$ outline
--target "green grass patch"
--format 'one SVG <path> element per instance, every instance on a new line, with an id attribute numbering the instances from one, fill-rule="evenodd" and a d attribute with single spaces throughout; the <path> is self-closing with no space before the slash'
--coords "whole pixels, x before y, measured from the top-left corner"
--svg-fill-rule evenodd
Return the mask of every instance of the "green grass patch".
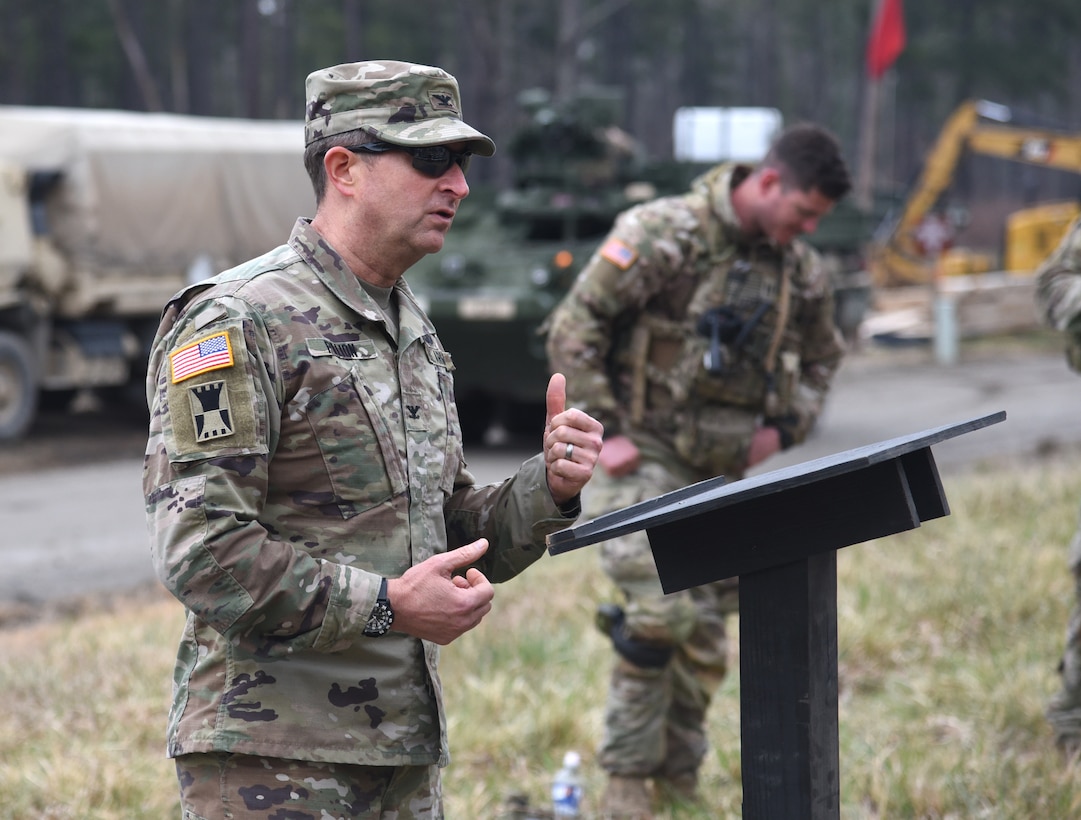
<path id="1" fill-rule="evenodd" d="M 1042 711 L 1057 682 L 1055 671 L 1073 589 L 1065 557 L 1081 500 L 1081 465 L 1051 461 L 1022 465 L 1000 465 L 944 478 L 953 514 L 912 532 L 840 551 L 838 564 L 841 797 L 843 818 L 971 818 L 1066 817 L 1081 814 L 1078 771 L 1066 767 L 1054 748 Z M 68 617 L 0 630 L 0 820 L 31 818 L 162 818 L 179 816 L 173 767 L 164 756 L 164 730 L 175 644 L 183 621 L 180 606 L 164 595 Z M 550 779 L 567 748 L 582 752 L 588 806 L 595 807 L 605 782 L 593 756 L 600 737 L 611 655 L 592 623 L 596 602 L 614 599 L 593 547 L 544 560 L 520 578 L 497 588 L 496 607 L 481 626 L 442 652 L 453 760 L 444 777 L 449 818 L 494 818 L 510 794 L 524 794 L 534 805 L 545 806 Z M 739 687 L 738 672 L 726 678 L 711 712 L 711 750 L 701 774 L 706 818 L 740 816 Z"/>

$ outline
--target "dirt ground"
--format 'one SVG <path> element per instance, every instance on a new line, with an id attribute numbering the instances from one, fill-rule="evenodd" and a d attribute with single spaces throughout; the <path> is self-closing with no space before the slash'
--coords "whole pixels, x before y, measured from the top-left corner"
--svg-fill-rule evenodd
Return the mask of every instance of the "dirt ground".
<path id="1" fill-rule="evenodd" d="M 69 408 L 49 408 L 41 411 L 27 436 L 20 441 L 0 443 L 0 476 L 26 476 L 30 480 L 38 472 L 119 460 L 141 459 L 146 443 L 146 419 L 137 409 L 106 406 L 100 402 L 85 399 Z M 155 581 L 127 589 L 121 597 L 113 591 L 35 601 L 0 600 L 0 629 L 8 629 L 43 621 L 76 617 L 85 612 L 99 612 L 134 606 L 162 599 L 167 594 Z"/>
<path id="2" fill-rule="evenodd" d="M 0 517 L 4 522 L 0 548 L 0 628 L 120 605 L 119 601 L 152 600 L 164 594 L 151 572 L 138 480 L 146 438 L 146 421 L 140 413 L 85 400 L 66 410 L 44 410 L 25 440 L 0 445 Z M 840 373 L 816 433 L 804 445 L 773 457 L 753 472 L 763 472 L 910 433 L 1006 409 L 1007 421 L 936 446 L 935 458 L 946 477 L 969 465 L 1000 458 L 1025 460 L 1081 452 L 1081 377 L 1065 368 L 1059 340 L 1046 338 L 965 345 L 960 363 L 950 366 L 936 365 L 927 350 L 863 350 L 851 355 Z M 467 451 L 471 468 L 483 484 L 509 475 L 520 461 L 536 450 L 533 439 Z"/>

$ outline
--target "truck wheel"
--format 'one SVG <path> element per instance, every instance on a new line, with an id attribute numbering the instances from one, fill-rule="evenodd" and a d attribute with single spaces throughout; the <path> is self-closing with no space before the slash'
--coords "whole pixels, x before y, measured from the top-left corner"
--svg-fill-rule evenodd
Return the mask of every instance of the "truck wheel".
<path id="1" fill-rule="evenodd" d="M 35 362 L 30 347 L 18 335 L 0 330 L 0 441 L 17 439 L 25 433 L 33 421 L 37 406 L 38 392 Z"/>

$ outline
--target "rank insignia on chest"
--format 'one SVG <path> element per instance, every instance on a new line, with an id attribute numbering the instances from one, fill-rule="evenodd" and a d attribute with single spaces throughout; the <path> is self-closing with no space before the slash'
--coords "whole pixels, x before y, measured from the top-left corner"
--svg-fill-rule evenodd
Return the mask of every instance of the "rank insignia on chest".
<path id="1" fill-rule="evenodd" d="M 600 256 L 622 270 L 627 270 L 634 264 L 638 257 L 638 250 L 615 238 L 611 238 L 604 243 L 600 250 Z"/>
<path id="2" fill-rule="evenodd" d="M 169 354 L 173 385 L 198 375 L 215 370 L 231 367 L 234 362 L 231 343 L 227 332 L 222 331 L 187 345 Z"/>
<path id="3" fill-rule="evenodd" d="M 224 381 L 216 381 L 193 386 L 188 390 L 196 441 L 202 442 L 232 435 L 234 430 L 227 386 Z"/>

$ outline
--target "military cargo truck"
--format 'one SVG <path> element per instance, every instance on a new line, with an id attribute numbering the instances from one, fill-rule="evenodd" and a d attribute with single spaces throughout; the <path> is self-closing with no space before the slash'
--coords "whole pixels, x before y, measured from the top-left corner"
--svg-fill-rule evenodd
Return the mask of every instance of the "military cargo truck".
<path id="1" fill-rule="evenodd" d="M 271 249 L 284 240 L 297 216 L 314 213 L 314 197 L 302 164 L 303 130 L 301 122 L 254 121 L 129 112 L 0 106 L 0 441 L 18 438 L 32 425 L 40 398 L 55 403 L 87 388 L 142 404 L 146 358 L 162 307 L 186 282 L 200 279 Z"/>

